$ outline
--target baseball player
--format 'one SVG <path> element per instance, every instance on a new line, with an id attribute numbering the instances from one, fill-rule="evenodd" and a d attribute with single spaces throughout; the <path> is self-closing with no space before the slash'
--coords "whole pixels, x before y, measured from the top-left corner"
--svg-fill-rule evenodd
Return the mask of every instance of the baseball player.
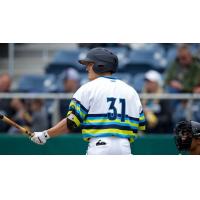
<path id="1" fill-rule="evenodd" d="M 145 130 L 145 119 L 141 103 L 137 92 L 131 87 L 122 81 L 112 76 L 112 74 L 116 72 L 118 67 L 118 60 L 117 56 L 108 50 L 103 48 L 94 48 L 89 51 L 85 59 L 79 61 L 81 64 L 86 66 L 86 70 L 88 73 L 89 82 L 80 87 L 74 95 L 69 106 L 69 111 L 67 114 L 66 118 L 50 129 L 40 132 L 35 132 L 31 140 L 38 144 L 42 144 L 46 143 L 46 140 L 52 137 L 65 133 L 72 132 L 74 128 L 81 126 L 83 138 L 84 140 L 89 142 L 87 153 L 89 155 L 126 155 L 131 154 L 130 142 L 133 142 L 139 130 Z"/>
<path id="2" fill-rule="evenodd" d="M 192 121 L 182 121 L 178 123 L 177 124 L 174 130 L 175 134 L 175 139 L 176 145 L 179 151 L 187 151 L 192 155 L 200 155 L 200 123 Z"/>

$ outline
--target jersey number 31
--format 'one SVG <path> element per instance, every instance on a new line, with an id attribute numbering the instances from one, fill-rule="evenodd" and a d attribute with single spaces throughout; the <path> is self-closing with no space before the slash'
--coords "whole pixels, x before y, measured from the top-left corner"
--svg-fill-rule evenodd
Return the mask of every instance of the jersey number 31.
<path id="1" fill-rule="evenodd" d="M 115 120 L 116 119 L 118 114 L 115 105 L 117 99 L 112 97 L 108 97 L 110 98 L 107 98 L 107 102 L 111 102 L 110 105 L 109 110 L 112 110 L 112 112 L 108 112 L 108 119 L 113 120 Z M 120 104 L 121 104 L 121 113 L 120 118 L 121 116 L 121 121 L 123 122 L 125 121 L 126 109 L 126 103 L 125 99 L 120 99 L 122 98 L 118 99 Z"/>

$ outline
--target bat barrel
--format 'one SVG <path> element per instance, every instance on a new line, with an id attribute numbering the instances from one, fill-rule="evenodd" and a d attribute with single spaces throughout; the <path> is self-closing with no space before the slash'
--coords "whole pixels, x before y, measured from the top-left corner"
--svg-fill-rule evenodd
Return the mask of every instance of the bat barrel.
<path id="1" fill-rule="evenodd" d="M 1 114 L 0 115 L 0 119 L 6 123 L 17 128 L 18 129 L 23 133 L 24 133 L 31 137 L 32 135 L 32 133 L 27 130 L 23 127 L 19 125 L 10 119 Z"/>

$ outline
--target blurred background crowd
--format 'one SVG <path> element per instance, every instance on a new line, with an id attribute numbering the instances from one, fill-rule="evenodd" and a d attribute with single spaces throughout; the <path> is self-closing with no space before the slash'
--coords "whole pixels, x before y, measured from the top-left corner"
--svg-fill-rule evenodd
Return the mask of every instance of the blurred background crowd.
<path id="1" fill-rule="evenodd" d="M 91 44 L 82 43 L 80 44 L 12 44 L 11 48 L 8 44 L 0 44 L 0 94 L 9 93 L 55 93 L 74 93 L 80 86 L 88 81 L 86 72 L 83 66 L 78 63 L 78 60 L 86 55 L 88 49 L 96 47 L 106 47 L 115 53 L 119 59 L 119 69 L 115 76 L 132 86 L 141 94 L 165 94 L 200 93 L 200 44 L 174 44 L 170 43 L 140 44 L 129 44 L 109 43 L 101 44 L 89 43 Z M 200 121 L 200 100 L 195 100 L 191 106 L 187 99 L 149 99 L 143 98 L 142 102 L 147 122 L 147 134 L 155 134 L 172 133 L 174 125 L 178 121 L 186 119 L 188 109 L 192 109 L 192 114 L 191 119 Z M 11 118 L 21 125 L 34 131 L 39 131 L 44 130 L 52 125 L 52 118 L 55 113 L 54 106 L 54 100 L 47 100 L 36 98 L 29 99 L 18 97 L 16 94 L 15 98 L 0 98 L 0 113 L 1 113 Z M 70 99 L 59 99 L 58 115 L 60 120 L 65 117 L 69 106 Z M 4 123 L 0 122 L 0 133 L 13 134 L 17 134 L 18 131 L 14 128 L 10 127 Z M 75 131 L 79 134 L 80 130 Z"/>

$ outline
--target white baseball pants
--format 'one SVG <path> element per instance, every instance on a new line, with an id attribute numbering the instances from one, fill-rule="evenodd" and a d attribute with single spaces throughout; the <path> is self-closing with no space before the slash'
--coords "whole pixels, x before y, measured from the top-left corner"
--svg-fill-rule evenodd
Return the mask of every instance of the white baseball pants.
<path id="1" fill-rule="evenodd" d="M 91 138 L 89 142 L 88 150 L 87 151 L 87 155 L 131 155 L 131 151 L 130 144 L 129 140 L 127 138 L 109 137 L 100 137 L 96 138 Z"/>

